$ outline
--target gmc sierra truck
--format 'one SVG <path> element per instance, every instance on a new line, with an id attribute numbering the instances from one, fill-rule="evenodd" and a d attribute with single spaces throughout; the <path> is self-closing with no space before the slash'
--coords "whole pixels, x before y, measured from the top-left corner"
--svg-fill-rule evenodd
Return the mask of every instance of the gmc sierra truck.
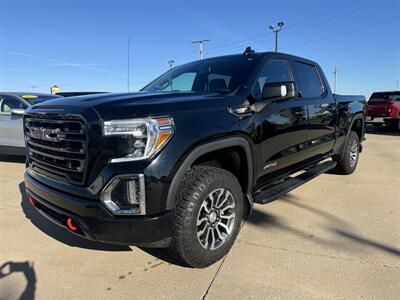
<path id="1" fill-rule="evenodd" d="M 248 47 L 243 54 L 217 57 L 178 66 L 160 76 L 137 93 L 112 93 L 55 99 L 29 108 L 24 115 L 25 138 L 28 155 L 25 183 L 28 200 L 44 216 L 73 233 L 89 239 L 110 243 L 167 248 L 189 266 L 201 268 L 216 262 L 228 252 L 234 242 L 243 219 L 249 214 L 254 203 L 266 204 L 326 171 L 344 174 L 351 174 L 356 168 L 364 137 L 366 102 L 363 96 L 341 96 L 333 94 L 319 65 L 312 61 L 280 53 L 256 53 Z"/>

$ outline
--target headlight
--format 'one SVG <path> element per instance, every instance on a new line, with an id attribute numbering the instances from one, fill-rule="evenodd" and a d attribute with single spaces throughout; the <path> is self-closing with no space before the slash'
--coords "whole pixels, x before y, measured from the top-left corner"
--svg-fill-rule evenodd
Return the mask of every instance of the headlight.
<path id="1" fill-rule="evenodd" d="M 161 150 L 170 139 L 174 132 L 173 118 L 147 118 L 145 119 L 115 120 L 109 121 L 105 121 L 103 127 L 103 134 L 106 136 L 112 136 L 114 135 L 130 137 L 128 140 L 129 146 L 129 152 L 125 157 L 111 159 L 111 162 L 120 162 L 140 160 L 146 159 L 151 157 Z"/>

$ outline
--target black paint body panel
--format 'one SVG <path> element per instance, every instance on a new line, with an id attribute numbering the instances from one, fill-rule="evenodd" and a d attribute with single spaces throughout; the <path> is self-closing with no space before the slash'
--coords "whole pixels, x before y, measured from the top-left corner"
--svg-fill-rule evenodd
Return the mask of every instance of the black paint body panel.
<path id="1" fill-rule="evenodd" d="M 84 207 L 92 205 L 101 212 L 99 199 L 101 190 L 114 176 L 122 174 L 144 174 L 146 191 L 146 213 L 151 216 L 163 214 L 174 209 L 174 192 L 179 181 L 173 179 L 191 166 L 185 161 L 188 157 L 193 160 L 204 152 L 195 152 L 200 147 L 214 149 L 224 148 L 224 140 L 227 146 L 232 147 L 232 138 L 237 141 L 237 147 L 243 148 L 250 163 L 248 190 L 243 192 L 250 197 L 260 187 L 282 174 L 289 173 L 305 163 L 314 162 L 341 152 L 355 116 L 360 115 L 363 121 L 366 109 L 365 97 L 358 96 L 343 96 L 333 95 L 320 67 L 313 62 L 292 56 L 278 53 L 256 53 L 261 63 L 253 70 L 253 74 L 233 93 L 226 95 L 215 93 L 202 94 L 145 92 L 113 94 L 109 93 L 57 99 L 35 106 L 27 111 L 28 114 L 43 113 L 52 113 L 81 116 L 88 125 L 88 165 L 83 185 L 74 185 L 65 180 L 55 179 L 36 172 L 31 172 L 32 164 L 28 168 L 26 178 L 28 193 L 38 189 L 49 190 L 38 197 L 56 206 L 62 206 L 49 194 L 55 193 L 66 201 L 80 198 Z M 298 97 L 288 100 L 264 102 L 252 96 L 252 87 L 263 65 L 271 58 L 285 58 L 294 70 L 293 62 L 299 60 L 316 66 L 325 86 L 325 94 L 318 98 L 306 98 Z M 120 137 L 103 137 L 102 132 L 102 122 L 109 120 L 147 117 L 168 116 L 173 118 L 175 126 L 175 134 L 163 150 L 150 160 L 118 163 L 109 163 L 110 159 L 121 155 L 123 149 Z M 250 109 L 246 114 L 240 115 L 232 113 L 232 109 L 248 104 Z M 81 210 L 69 209 L 83 218 L 87 217 L 85 208 Z M 130 220 L 134 224 L 139 217 L 132 216 Z M 165 238 L 165 234 L 159 234 L 157 238 Z M 105 240 L 112 241 L 114 239 L 101 237 Z M 101 223 L 101 216 L 95 220 Z M 63 209 L 68 209 L 63 201 Z M 297 79 L 294 71 L 295 83 Z"/>

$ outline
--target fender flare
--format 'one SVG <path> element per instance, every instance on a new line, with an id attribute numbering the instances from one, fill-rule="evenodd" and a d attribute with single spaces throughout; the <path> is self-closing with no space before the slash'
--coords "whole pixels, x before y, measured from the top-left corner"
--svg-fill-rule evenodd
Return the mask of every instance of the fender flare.
<path id="1" fill-rule="evenodd" d="M 365 132 L 365 117 L 364 113 L 360 112 L 354 115 L 349 126 L 348 131 L 346 135 L 346 143 L 344 144 L 347 144 L 348 139 L 350 135 L 351 129 L 356 121 L 360 119 L 361 119 L 362 123 L 362 135 L 360 140 L 360 144 L 362 142 Z"/>
<path id="2" fill-rule="evenodd" d="M 362 135 L 360 141 L 360 146 L 364 138 L 365 130 L 365 116 L 363 112 L 359 112 L 354 115 L 353 116 L 347 130 L 346 137 L 340 153 L 338 156 L 342 157 L 344 155 L 344 151 L 343 150 L 348 141 L 350 135 L 351 129 L 356 120 L 361 119 L 362 123 Z"/>
<path id="3" fill-rule="evenodd" d="M 168 191 L 166 207 L 168 209 L 174 209 L 176 204 L 175 201 L 175 197 L 179 184 L 182 180 L 185 174 L 190 168 L 197 158 L 201 156 L 210 152 L 223 149 L 237 146 L 242 148 L 244 150 L 246 157 L 248 170 L 247 171 L 248 174 L 247 191 L 244 191 L 245 196 L 246 195 L 250 205 L 252 207 L 253 201 L 251 193 L 253 184 L 254 171 L 253 164 L 253 157 L 251 149 L 248 141 L 243 137 L 231 137 L 220 140 L 209 142 L 205 144 L 201 144 L 192 150 L 182 163 L 174 175 Z"/>

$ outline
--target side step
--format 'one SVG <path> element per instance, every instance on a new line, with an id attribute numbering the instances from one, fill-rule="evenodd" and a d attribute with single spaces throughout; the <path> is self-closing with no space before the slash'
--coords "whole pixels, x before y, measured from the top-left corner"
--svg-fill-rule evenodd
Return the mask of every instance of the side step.
<path id="1" fill-rule="evenodd" d="M 332 169 L 336 166 L 336 162 L 332 161 L 328 161 L 317 165 L 311 168 L 306 169 L 306 171 L 295 177 L 290 177 L 286 180 L 271 186 L 263 191 L 262 191 L 255 196 L 254 201 L 255 203 L 264 204 L 271 202 L 277 198 L 285 194 L 307 182 L 313 179 L 319 175 L 328 171 Z"/>

